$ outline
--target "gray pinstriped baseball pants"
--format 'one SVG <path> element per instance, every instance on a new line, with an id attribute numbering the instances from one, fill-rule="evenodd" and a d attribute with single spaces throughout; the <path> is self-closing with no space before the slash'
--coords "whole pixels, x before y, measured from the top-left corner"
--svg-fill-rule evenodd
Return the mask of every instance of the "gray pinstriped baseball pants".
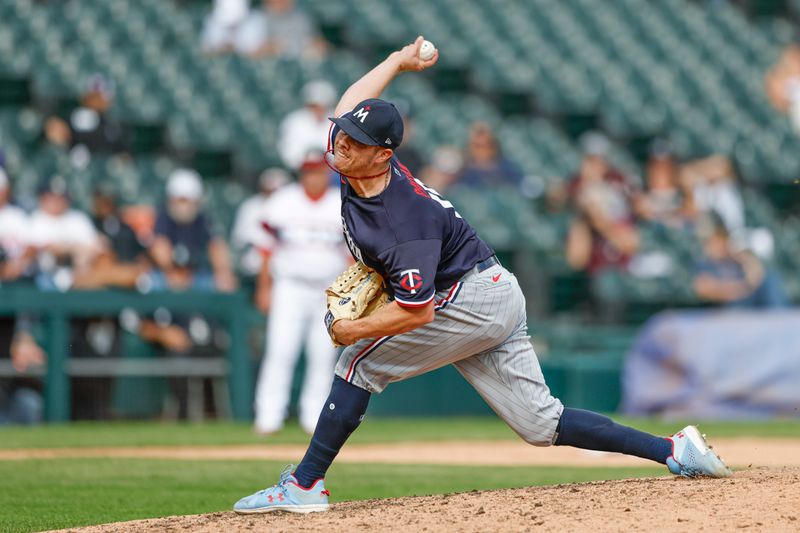
<path id="1" fill-rule="evenodd" d="M 343 351 L 337 363 L 336 374 L 351 383 L 372 392 L 380 392 L 390 383 L 400 381 L 452 364 L 504 421 L 527 442 L 540 446 L 553 445 L 557 424 L 563 410 L 561 402 L 552 396 L 544 380 L 536 355 L 527 335 L 527 320 L 524 296 L 514 275 L 498 264 L 480 273 L 473 270 L 448 290 L 436 293 L 436 317 L 431 323 L 407 333 L 395 336 L 361 340 Z"/>

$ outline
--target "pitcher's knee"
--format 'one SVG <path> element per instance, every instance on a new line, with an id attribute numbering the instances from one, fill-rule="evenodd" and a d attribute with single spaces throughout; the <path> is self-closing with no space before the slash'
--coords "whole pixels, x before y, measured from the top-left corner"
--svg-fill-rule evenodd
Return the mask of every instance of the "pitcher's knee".
<path id="1" fill-rule="evenodd" d="M 521 428 L 515 428 L 515 430 L 525 442 L 531 445 L 539 447 L 546 447 L 554 445 L 557 436 L 556 434 L 559 417 L 555 416 L 554 418 L 548 418 L 540 419 L 535 426 L 529 426 Z"/>
<path id="2" fill-rule="evenodd" d="M 527 443 L 539 447 L 545 447 L 553 445 L 557 437 L 557 430 L 560 418 L 564 408 L 562 403 L 555 397 L 548 395 L 547 401 L 535 408 L 536 415 L 534 421 L 529 420 L 522 424 L 515 426 L 515 430 L 523 439 Z"/>
<path id="3" fill-rule="evenodd" d="M 527 443 L 537 447 L 548 447 L 552 445 L 553 441 L 552 437 L 548 439 L 549 438 L 543 438 L 539 436 L 523 436 L 524 439 Z"/>
<path id="4" fill-rule="evenodd" d="M 530 431 L 520 432 L 519 434 L 526 443 L 538 447 L 547 447 L 553 445 L 555 438 L 555 427 L 552 432 L 548 431 L 543 432 L 537 431 Z"/>

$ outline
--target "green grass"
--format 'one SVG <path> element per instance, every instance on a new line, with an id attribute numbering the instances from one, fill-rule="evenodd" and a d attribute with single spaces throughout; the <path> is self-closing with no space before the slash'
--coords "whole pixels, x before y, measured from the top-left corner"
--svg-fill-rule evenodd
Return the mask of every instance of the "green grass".
<path id="1" fill-rule="evenodd" d="M 275 462 L 253 461 L 202 461 L 139 459 L 64 459 L 0 461 L 0 532 L 33 531 L 169 515 L 202 513 L 229 509 L 235 500 L 275 481 L 283 465 Z M 664 474 L 664 468 L 489 467 L 335 464 L 328 478 L 334 501 L 572 482 Z M 293 423 L 278 435 L 265 439 L 254 436 L 248 424 L 228 423 L 184 424 L 117 422 L 43 426 L 34 428 L 0 427 L 0 448 L 92 447 L 103 446 L 267 444 L 306 444 L 309 438 Z M 441 419 L 368 419 L 351 438 L 352 443 L 453 440 L 506 440 L 518 438 L 499 419 L 489 417 Z M 708 422 L 699 425 L 712 438 L 738 436 L 800 437 L 800 419 L 765 422 Z M 669 434 L 686 423 L 616 418 L 620 422 L 658 434 Z"/>
<path id="2" fill-rule="evenodd" d="M 0 427 L 0 448 L 26 448 L 170 445 L 211 445 L 272 443 L 279 444 L 306 444 L 309 438 L 294 424 L 290 424 L 284 431 L 267 439 L 254 435 L 249 424 L 221 422 L 201 424 L 176 424 L 145 422 L 117 422 L 113 423 L 78 423 L 59 425 L 48 425 L 32 428 Z M 372 419 L 368 417 L 351 439 L 352 443 L 387 443 L 405 441 L 469 440 L 513 440 L 518 438 L 503 422 L 494 417 L 440 419 L 436 418 L 394 418 Z M 700 422 L 701 431 L 707 432 L 710 438 L 738 436 L 800 437 L 800 419 L 772 421 L 722 422 Z M 687 422 L 668 422 L 644 419 L 626 419 L 615 416 L 615 420 L 655 434 L 664 435 L 670 434 L 683 427 Z"/>
<path id="3" fill-rule="evenodd" d="M 283 465 L 275 462 L 231 461 L 180 461 L 141 459 L 56 459 L 48 460 L 0 461 L 0 476 L 4 488 L 0 492 L 0 532 L 36 531 L 161 516 L 191 514 L 228 510 L 237 499 L 275 482 Z M 342 464 L 333 466 L 327 478 L 333 501 L 442 493 L 480 489 L 490 489 L 607 479 L 663 475 L 663 468 L 594 468 L 590 469 L 547 467 L 472 467 Z"/>

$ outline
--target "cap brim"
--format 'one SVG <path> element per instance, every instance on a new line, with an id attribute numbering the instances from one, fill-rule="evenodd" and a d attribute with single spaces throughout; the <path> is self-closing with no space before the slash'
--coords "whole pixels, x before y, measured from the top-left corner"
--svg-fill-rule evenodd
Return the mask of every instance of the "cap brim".
<path id="1" fill-rule="evenodd" d="M 352 138 L 361 143 L 366 145 L 377 146 L 381 145 L 373 139 L 356 124 L 345 117 L 338 118 L 329 118 L 329 119 Z"/>

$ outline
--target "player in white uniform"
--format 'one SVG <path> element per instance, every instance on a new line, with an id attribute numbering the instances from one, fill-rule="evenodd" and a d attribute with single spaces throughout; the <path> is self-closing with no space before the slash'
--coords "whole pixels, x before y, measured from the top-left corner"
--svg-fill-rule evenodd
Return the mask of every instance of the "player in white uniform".
<path id="1" fill-rule="evenodd" d="M 265 357 L 261 367 L 256 391 L 255 410 L 255 430 L 265 435 L 282 429 L 287 414 L 293 373 L 304 341 L 307 358 L 306 372 L 299 404 L 300 424 L 306 432 L 312 433 L 324 401 L 329 392 L 336 353 L 320 316 L 325 315 L 326 305 L 324 290 L 348 264 L 349 256 L 342 236 L 339 191 L 331 187 L 327 169 L 320 153 L 306 159 L 301 168 L 299 182 L 279 189 L 265 202 L 263 210 L 264 238 L 258 247 L 269 256 L 259 278 L 257 296 L 270 311 L 268 324 Z"/>

